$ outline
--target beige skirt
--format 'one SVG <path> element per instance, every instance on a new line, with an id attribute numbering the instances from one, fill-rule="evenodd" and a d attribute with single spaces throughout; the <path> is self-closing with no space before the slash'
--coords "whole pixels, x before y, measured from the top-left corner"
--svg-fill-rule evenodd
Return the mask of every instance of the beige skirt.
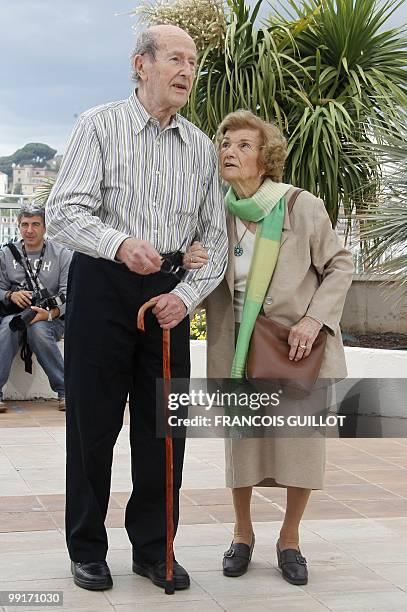
<path id="1" fill-rule="evenodd" d="M 325 437 L 318 433 L 310 437 L 298 437 L 294 438 L 284 437 L 277 432 L 274 437 L 250 438 L 225 438 L 225 470 L 226 486 L 232 488 L 251 486 L 271 486 L 284 487 L 291 486 L 310 489 L 322 489 L 325 475 L 326 451 Z M 317 413 L 327 405 L 329 394 L 328 389 L 320 389 L 315 396 L 316 402 L 314 408 Z M 293 410 L 298 414 L 307 414 L 311 412 L 309 401 L 297 402 Z M 239 324 L 235 328 L 235 340 L 237 339 Z"/>
<path id="2" fill-rule="evenodd" d="M 226 486 L 233 488 L 252 486 L 273 486 L 284 487 L 291 486 L 312 489 L 322 489 L 323 485 L 325 469 L 325 439 L 319 436 L 314 438 L 267 438 L 225 439 Z"/>
<path id="3" fill-rule="evenodd" d="M 325 437 L 318 432 L 312 437 L 299 437 L 293 438 L 283 437 L 277 431 L 274 437 L 254 438 L 225 438 L 225 450 L 226 486 L 233 488 L 254 486 L 261 487 L 300 487 L 304 489 L 322 489 L 324 485 L 326 454 L 326 448 Z M 314 408 L 317 413 L 327 405 L 329 394 L 328 389 L 320 389 L 315 395 L 316 404 Z M 310 410 L 309 400 L 297 402 L 295 406 L 290 408 L 297 414 L 309 414 Z M 235 340 L 239 332 L 239 323 L 235 328 Z"/>

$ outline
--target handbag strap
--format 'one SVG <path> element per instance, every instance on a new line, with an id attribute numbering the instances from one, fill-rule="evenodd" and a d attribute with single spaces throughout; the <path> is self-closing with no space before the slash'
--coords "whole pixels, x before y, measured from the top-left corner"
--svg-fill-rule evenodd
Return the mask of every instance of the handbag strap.
<path id="1" fill-rule="evenodd" d="M 292 211 L 298 197 L 301 192 L 305 191 L 304 189 L 298 188 L 292 193 L 292 194 L 287 204 L 287 208 L 289 216 L 291 216 Z M 321 284 L 323 279 L 322 275 L 318 272 L 314 265 L 313 265 L 319 284 L 320 286 Z"/>
<path id="2" fill-rule="evenodd" d="M 292 211 L 298 197 L 301 192 L 305 191 L 304 189 L 298 188 L 297 188 L 292 194 L 287 204 L 287 208 L 289 216 L 291 215 Z"/>

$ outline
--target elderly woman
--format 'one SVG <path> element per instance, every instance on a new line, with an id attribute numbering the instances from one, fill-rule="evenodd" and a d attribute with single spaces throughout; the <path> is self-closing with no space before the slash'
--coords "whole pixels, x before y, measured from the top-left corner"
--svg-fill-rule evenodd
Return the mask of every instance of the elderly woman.
<path id="1" fill-rule="evenodd" d="M 248 343 L 236 336 L 237 324 L 253 330 L 256 315 L 244 308 L 248 277 L 258 283 L 258 276 L 250 270 L 252 258 L 262 267 L 263 284 L 250 288 L 259 293 L 258 313 L 291 328 L 288 340 L 288 359 L 296 361 L 307 358 L 311 351 L 313 343 L 322 327 L 328 332 L 320 378 L 346 377 L 346 366 L 339 324 L 346 295 L 352 281 L 353 267 L 351 255 L 343 246 L 334 231 L 322 200 L 306 191 L 300 193 L 290 214 L 286 207 L 294 188 L 281 182 L 286 154 L 286 141 L 277 128 L 244 109 L 227 115 L 218 129 L 217 138 L 222 178 L 230 185 L 226 200 L 229 247 L 229 260 L 225 277 L 217 288 L 206 300 L 208 341 L 208 377 L 226 377 L 243 375 L 248 352 Z M 226 439 L 226 484 L 231 487 L 236 520 L 233 541 L 223 560 L 223 574 L 234 578 L 246 572 L 253 552 L 254 538 L 250 509 L 253 486 L 277 486 L 287 488 L 286 509 L 277 544 L 277 559 L 284 578 L 293 584 L 307 584 L 308 577 L 306 561 L 299 549 L 299 525 L 312 490 L 323 488 L 325 444 L 323 439 L 267 438 Z M 204 263 L 200 244 L 194 243 L 185 256 L 192 268 Z M 267 257 L 261 259 L 253 257 L 259 241 L 255 239 L 256 232 L 266 239 Z"/>

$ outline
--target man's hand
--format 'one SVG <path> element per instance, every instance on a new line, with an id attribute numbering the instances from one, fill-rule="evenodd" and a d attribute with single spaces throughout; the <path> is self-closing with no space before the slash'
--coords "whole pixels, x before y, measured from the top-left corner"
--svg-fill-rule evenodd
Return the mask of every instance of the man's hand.
<path id="1" fill-rule="evenodd" d="M 43 321 L 47 321 L 48 319 L 49 311 L 46 310 L 42 308 L 34 306 L 30 308 L 37 313 L 33 320 L 29 324 L 32 325 L 37 322 L 42 320 Z"/>
<path id="2" fill-rule="evenodd" d="M 16 291 L 12 293 L 10 297 L 10 301 L 12 302 L 22 309 L 24 309 L 30 306 L 31 304 L 32 291 L 23 290 L 19 290 L 21 291 Z"/>
<path id="3" fill-rule="evenodd" d="M 34 306 L 30 308 L 37 313 L 37 314 L 34 319 L 30 322 L 30 325 L 42 320 L 48 321 L 49 311 L 41 308 L 39 307 Z M 60 315 L 60 311 L 58 307 L 56 307 L 50 310 L 53 319 L 58 317 Z"/>
<path id="4" fill-rule="evenodd" d="M 146 275 L 157 272 L 160 270 L 162 263 L 162 258 L 158 252 L 148 241 L 132 238 L 128 238 L 122 242 L 116 254 L 116 259 L 124 263 L 132 271 L 142 275 Z"/>
<path id="5" fill-rule="evenodd" d="M 162 294 L 152 299 L 156 302 L 156 304 L 152 311 L 156 316 L 159 324 L 163 329 L 170 329 L 174 327 L 183 320 L 187 313 L 186 307 L 180 297 L 170 293 Z"/>
<path id="6" fill-rule="evenodd" d="M 290 345 L 289 359 L 291 360 L 298 361 L 309 356 L 314 342 L 321 328 L 321 324 L 309 317 L 305 316 L 295 325 L 291 329 L 288 340 L 288 344 Z"/>

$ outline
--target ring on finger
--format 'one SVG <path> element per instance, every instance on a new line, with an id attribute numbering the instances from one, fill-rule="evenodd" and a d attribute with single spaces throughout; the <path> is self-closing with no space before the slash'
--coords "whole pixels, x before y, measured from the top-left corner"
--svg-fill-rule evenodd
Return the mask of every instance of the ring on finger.
<path id="1" fill-rule="evenodd" d="M 298 345 L 298 348 L 305 349 L 307 349 L 307 345 Z"/>

